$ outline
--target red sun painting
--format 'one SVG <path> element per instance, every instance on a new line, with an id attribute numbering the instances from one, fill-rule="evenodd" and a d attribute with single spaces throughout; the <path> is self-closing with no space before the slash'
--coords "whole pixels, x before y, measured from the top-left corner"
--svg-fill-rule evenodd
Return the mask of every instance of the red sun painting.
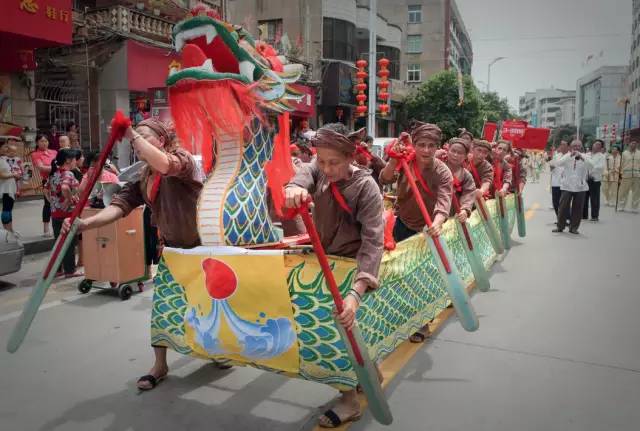
<path id="1" fill-rule="evenodd" d="M 229 298 L 237 290 L 237 277 L 232 268 L 221 260 L 211 258 L 203 259 L 202 266 L 205 276 L 205 286 L 210 296 L 214 299 L 221 300 Z"/>

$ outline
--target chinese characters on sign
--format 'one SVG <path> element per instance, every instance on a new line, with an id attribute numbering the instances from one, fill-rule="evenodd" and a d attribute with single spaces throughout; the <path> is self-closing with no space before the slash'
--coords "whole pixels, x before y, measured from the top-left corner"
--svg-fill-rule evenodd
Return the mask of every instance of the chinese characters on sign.
<path id="1" fill-rule="evenodd" d="M 65 22 L 69 22 L 71 15 L 70 11 L 65 9 L 57 8 L 53 6 L 47 5 L 46 8 L 46 15 L 50 20 Z M 38 4 L 37 0 L 21 0 L 19 7 L 19 9 L 32 14 L 36 14 L 40 8 Z"/>

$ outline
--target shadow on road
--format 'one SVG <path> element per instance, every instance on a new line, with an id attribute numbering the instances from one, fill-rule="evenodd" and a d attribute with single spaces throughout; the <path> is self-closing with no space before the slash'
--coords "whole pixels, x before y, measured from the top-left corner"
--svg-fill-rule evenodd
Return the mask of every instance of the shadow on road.
<path id="1" fill-rule="evenodd" d="M 299 430 L 315 416 L 317 408 L 282 399 L 270 399 L 269 395 L 286 383 L 289 379 L 270 373 L 262 373 L 239 390 L 230 389 L 227 385 L 216 385 L 216 381 L 235 371 L 220 371 L 212 365 L 205 365 L 185 377 L 171 375 L 150 392 L 137 392 L 134 380 L 128 382 L 126 389 L 78 403 L 41 427 L 41 431 L 76 429 L 92 429 L 91 425 L 104 424 L 99 428 L 106 431 L 188 430 L 258 430 L 262 431 L 279 430 Z"/>

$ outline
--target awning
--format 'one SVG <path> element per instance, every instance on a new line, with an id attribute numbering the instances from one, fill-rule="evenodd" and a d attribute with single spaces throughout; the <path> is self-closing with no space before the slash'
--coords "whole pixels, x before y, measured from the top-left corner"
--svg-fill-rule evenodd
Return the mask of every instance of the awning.
<path id="1" fill-rule="evenodd" d="M 172 50 L 159 48 L 147 45 L 131 40 L 127 40 L 127 69 L 128 87 L 130 91 L 146 91 L 152 88 L 159 87 L 165 87 L 169 71 L 169 66 L 173 61 L 177 61 L 178 57 Z"/>
<path id="2" fill-rule="evenodd" d="M 0 60 L 0 70 L 7 71 L 31 70 L 35 68 L 34 49 L 54 46 L 71 44 L 73 23 L 71 0 L 3 0 L 2 12 L 0 16 L 0 44 L 3 50 Z"/>
<path id="3" fill-rule="evenodd" d="M 314 88 L 307 86 L 299 84 L 291 84 L 291 87 L 300 92 L 304 94 L 299 102 L 294 101 L 289 103 L 294 107 L 294 111 L 290 113 L 293 116 L 309 118 L 315 116 L 316 98 L 316 93 Z"/>

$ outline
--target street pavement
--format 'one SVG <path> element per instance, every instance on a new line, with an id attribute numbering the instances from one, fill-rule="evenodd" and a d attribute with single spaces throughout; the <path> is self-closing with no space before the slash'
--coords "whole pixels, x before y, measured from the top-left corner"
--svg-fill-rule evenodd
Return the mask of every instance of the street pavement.
<path id="1" fill-rule="evenodd" d="M 604 208 L 599 223 L 584 222 L 579 236 L 552 233 L 554 214 L 549 208 L 548 176 L 540 184 L 528 184 L 524 199 L 529 216 L 527 238 L 519 239 L 514 229 L 514 247 L 493 267 L 490 293 L 473 293 L 473 304 L 480 318 L 480 330 L 467 334 L 453 318 L 424 345 L 386 390 L 395 420 L 389 428 L 378 425 L 368 412 L 351 430 L 457 430 L 492 431 L 565 430 L 588 431 L 637 430 L 640 419 L 640 312 L 640 282 L 633 277 L 639 273 L 640 216 Z M 148 346 L 151 288 L 125 302 L 104 291 L 80 296 L 75 289 L 76 280 L 57 283 L 50 291 L 21 350 L 12 355 L 3 349 L 46 255 L 32 255 L 20 273 L 0 278 L 0 430 L 210 430 L 309 430 L 315 428 L 315 417 L 335 395 L 334 389 L 243 367 L 221 372 L 207 362 L 169 352 L 171 376 L 151 392 L 139 394 L 134 381 L 151 367 L 152 353 Z"/>

